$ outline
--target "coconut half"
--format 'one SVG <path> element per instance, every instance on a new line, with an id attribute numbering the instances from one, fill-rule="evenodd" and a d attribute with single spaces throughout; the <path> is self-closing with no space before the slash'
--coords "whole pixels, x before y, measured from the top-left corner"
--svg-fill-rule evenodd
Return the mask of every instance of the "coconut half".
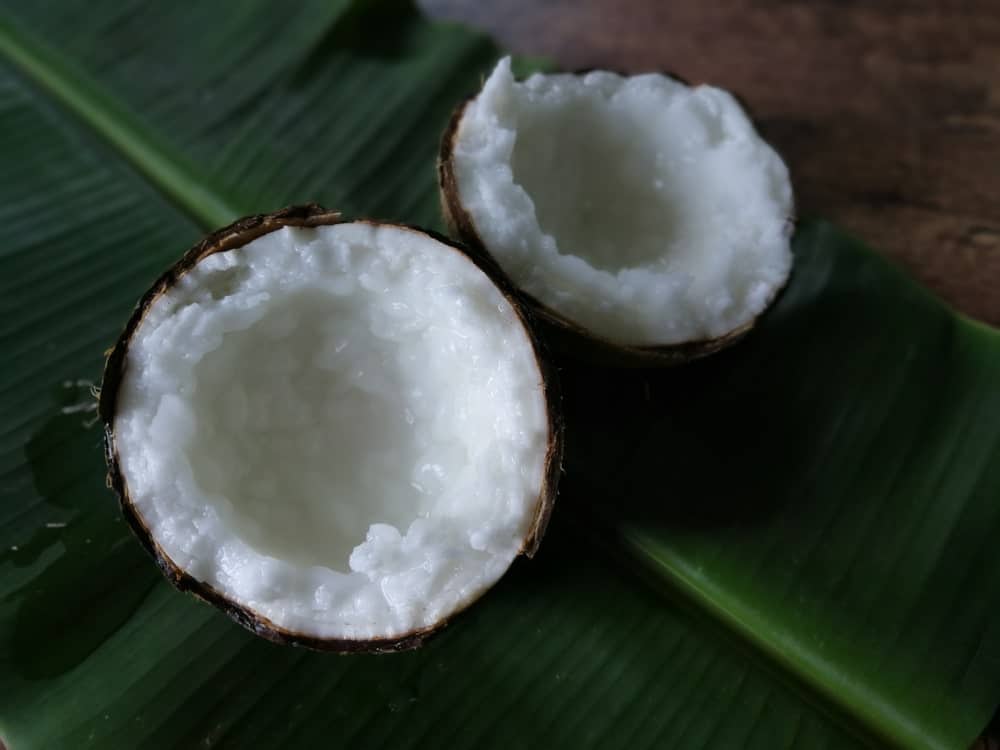
<path id="1" fill-rule="evenodd" d="M 562 446 L 551 381 L 516 303 L 462 249 L 413 227 L 348 221 L 317 206 L 304 206 L 239 221 L 195 246 L 145 294 L 107 361 L 100 402 L 111 483 L 134 530 L 174 584 L 219 606 L 246 627 L 269 639 L 338 651 L 383 651 L 413 647 L 495 584 L 519 553 L 534 553 L 552 508 Z"/>
<path id="2" fill-rule="evenodd" d="M 524 81 L 514 80 L 509 59 L 501 60 L 478 94 L 457 108 L 441 144 L 439 177 L 444 213 L 453 231 L 466 243 L 491 255 L 566 344 L 602 359 L 673 362 L 717 350 L 746 333 L 784 285 L 792 267 L 793 196 L 787 168 L 773 149 L 759 136 L 737 99 L 719 88 L 689 85 L 658 73 L 626 77 L 603 71 L 580 74 L 533 75 Z"/>

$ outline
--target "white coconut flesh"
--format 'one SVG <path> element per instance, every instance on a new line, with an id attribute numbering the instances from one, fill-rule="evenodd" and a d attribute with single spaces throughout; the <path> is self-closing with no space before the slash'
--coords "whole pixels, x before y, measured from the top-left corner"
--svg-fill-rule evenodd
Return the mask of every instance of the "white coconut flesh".
<path id="1" fill-rule="evenodd" d="M 754 321 L 784 283 L 791 268 L 790 238 L 793 201 L 788 171 L 779 156 L 758 134 L 737 100 L 725 91 L 707 86 L 692 87 L 658 74 L 624 77 L 611 73 L 534 75 L 521 82 L 514 80 L 508 58 L 496 66 L 479 94 L 466 106 L 452 143 L 452 160 L 460 200 L 483 244 L 518 285 L 545 305 L 601 337 L 626 345 L 663 345 L 717 338 Z"/>
<path id="2" fill-rule="evenodd" d="M 546 399 L 533 345 L 506 297 L 462 253 L 422 233 L 399 227 L 356 223 L 314 228 L 283 228 L 239 248 L 206 257 L 152 304 L 129 344 L 114 424 L 115 443 L 128 496 L 159 549 L 178 567 L 241 606 L 283 628 L 312 637 L 361 640 L 397 637 L 432 626 L 472 601 L 503 574 L 522 547 L 538 511 L 549 432 Z"/>

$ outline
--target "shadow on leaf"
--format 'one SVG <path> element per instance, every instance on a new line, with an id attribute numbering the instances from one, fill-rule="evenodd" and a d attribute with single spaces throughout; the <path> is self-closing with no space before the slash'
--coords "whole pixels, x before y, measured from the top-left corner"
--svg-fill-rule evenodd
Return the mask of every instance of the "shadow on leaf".
<path id="1" fill-rule="evenodd" d="M 867 283 L 885 273 L 885 261 L 866 253 L 822 251 L 823 243 L 811 241 L 822 226 L 796 241 L 797 265 L 809 268 L 808 283 L 792 283 L 747 339 L 721 354 L 669 370 L 614 370 L 565 361 L 561 366 L 567 421 L 566 494 L 580 496 L 600 514 L 629 522 L 677 527 L 720 528 L 761 524 L 790 506 L 808 505 L 818 495 L 816 482 L 830 482 L 829 467 L 834 452 L 857 456 L 855 439 L 873 440 L 872 455 L 890 468 L 895 460 L 914 460 L 879 442 L 883 427 L 891 421 L 896 431 L 916 430 L 936 413 L 932 403 L 921 409 L 897 409 L 895 405 L 928 401 L 923 395 L 944 388 L 947 370 L 933 365 L 953 345 L 953 322 L 927 306 L 921 290 L 906 285 L 888 308 L 881 293 L 883 285 Z M 918 347 L 913 337 L 898 335 L 903 327 L 920 324 L 934 347 Z M 845 495 L 844 507 L 864 500 Z"/>
<path id="2" fill-rule="evenodd" d="M 293 87 L 302 85 L 318 71 L 324 69 L 330 58 L 348 54 L 353 58 L 365 58 L 374 60 L 403 61 L 412 54 L 415 47 L 408 35 L 421 26 L 412 22 L 420 13 L 410 0 L 377 0 L 369 3 L 356 3 L 344 13 L 338 16 L 335 22 L 305 54 L 293 73 L 291 81 Z"/>
<path id="3" fill-rule="evenodd" d="M 87 424 L 87 414 L 61 411 L 42 425 L 25 447 L 36 490 L 45 503 L 50 520 L 39 527 L 29 539 L 0 555 L 0 563 L 10 559 L 17 566 L 40 565 L 41 569 L 28 586 L 10 593 L 2 602 L 16 609 L 5 657 L 26 679 L 42 679 L 60 674 L 79 664 L 125 623 L 161 576 L 132 538 L 105 483 L 99 426 Z"/>

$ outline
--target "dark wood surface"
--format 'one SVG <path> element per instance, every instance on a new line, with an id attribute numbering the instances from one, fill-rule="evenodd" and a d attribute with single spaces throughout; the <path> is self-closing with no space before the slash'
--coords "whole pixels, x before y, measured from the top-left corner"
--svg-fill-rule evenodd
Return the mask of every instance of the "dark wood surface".
<path id="1" fill-rule="evenodd" d="M 604 67 L 629 72 L 667 69 L 695 82 L 708 82 L 739 93 L 748 103 L 763 135 L 782 153 L 792 170 L 800 213 L 831 218 L 899 262 L 915 276 L 968 315 L 1000 326 L 1000 0 L 865 2 L 861 0 L 707 0 L 698 3 L 662 0 L 421 0 L 425 10 L 437 17 L 460 20 L 491 33 L 504 47 L 519 53 L 548 56 L 565 69 Z"/>

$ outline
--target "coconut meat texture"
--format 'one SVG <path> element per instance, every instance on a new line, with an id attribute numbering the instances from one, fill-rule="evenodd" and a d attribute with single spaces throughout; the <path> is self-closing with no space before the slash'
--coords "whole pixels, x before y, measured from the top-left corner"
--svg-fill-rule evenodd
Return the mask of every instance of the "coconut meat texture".
<path id="1" fill-rule="evenodd" d="M 162 557 L 270 628 L 299 637 L 359 642 L 398 639 L 433 628 L 478 597 L 503 574 L 526 543 L 542 511 L 547 451 L 553 438 L 537 354 L 517 312 L 492 281 L 458 250 L 414 229 L 354 222 L 314 228 L 281 228 L 237 249 L 208 255 L 153 301 L 129 342 L 113 425 L 114 447 L 130 505 Z"/>
<path id="2" fill-rule="evenodd" d="M 790 274 L 793 199 L 788 170 L 778 155 L 758 134 L 736 98 L 719 88 L 688 85 L 657 73 L 626 77 L 611 73 L 533 75 L 522 82 L 514 79 L 508 59 L 502 59 L 476 97 L 467 103 L 445 152 L 459 194 L 444 197 L 454 215 L 456 207 L 465 212 L 478 236 L 465 238 L 480 242 L 519 286 L 547 308 L 601 338 L 626 346 L 663 346 L 718 338 L 749 325 L 763 311 Z"/>

